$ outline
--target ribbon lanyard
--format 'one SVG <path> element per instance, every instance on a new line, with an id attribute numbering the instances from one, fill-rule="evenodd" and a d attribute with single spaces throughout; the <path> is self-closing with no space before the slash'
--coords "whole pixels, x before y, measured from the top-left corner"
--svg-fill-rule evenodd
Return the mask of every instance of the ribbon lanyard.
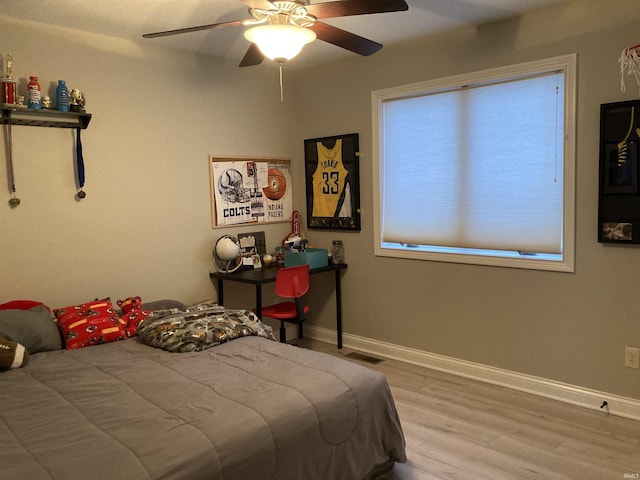
<path id="1" fill-rule="evenodd" d="M 11 197 L 8 202 L 11 208 L 15 208 L 20 205 L 20 200 L 16 195 L 16 186 L 14 166 L 13 162 L 12 139 L 11 121 L 5 124 L 5 129 L 8 187 Z M 78 199 L 82 199 L 87 196 L 83 189 L 85 182 L 85 170 L 81 138 L 81 128 L 76 128 L 76 161 L 77 179 L 79 187 L 77 194 Z"/>
<path id="2" fill-rule="evenodd" d="M 77 127 L 76 132 L 77 132 L 76 139 L 76 156 L 77 178 L 79 187 L 79 191 L 77 193 L 77 197 L 80 199 L 86 198 L 86 194 L 83 189 L 85 182 L 85 171 L 83 154 L 82 150 L 81 133 L 81 129 Z"/>
<path id="3" fill-rule="evenodd" d="M 20 199 L 16 196 L 15 177 L 13 161 L 12 142 L 12 135 L 11 122 L 9 121 L 5 126 L 6 152 L 7 160 L 8 185 L 11 196 L 9 202 L 10 208 L 15 208 L 20 205 Z"/>

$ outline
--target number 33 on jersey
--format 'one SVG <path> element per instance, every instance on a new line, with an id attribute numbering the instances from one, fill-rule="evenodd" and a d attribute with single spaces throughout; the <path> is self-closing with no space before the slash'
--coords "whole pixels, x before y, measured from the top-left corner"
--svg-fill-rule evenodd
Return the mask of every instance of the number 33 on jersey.
<path id="1" fill-rule="evenodd" d="M 313 188 L 313 211 L 312 215 L 315 217 L 333 217 L 337 216 L 344 201 L 345 188 L 348 182 L 347 180 L 348 172 L 344 166 L 342 160 L 342 139 L 337 139 L 333 148 L 327 148 L 320 142 L 316 142 L 318 157 L 316 169 L 312 176 Z"/>

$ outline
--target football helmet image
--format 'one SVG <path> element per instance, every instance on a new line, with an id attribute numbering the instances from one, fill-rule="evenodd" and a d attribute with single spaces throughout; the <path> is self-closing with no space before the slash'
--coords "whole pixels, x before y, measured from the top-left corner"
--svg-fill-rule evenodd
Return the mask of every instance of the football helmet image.
<path id="1" fill-rule="evenodd" d="M 217 187 L 222 199 L 231 203 L 247 203 L 250 199 L 250 189 L 244 187 L 242 174 L 237 170 L 233 168 L 223 171 L 219 178 Z"/>

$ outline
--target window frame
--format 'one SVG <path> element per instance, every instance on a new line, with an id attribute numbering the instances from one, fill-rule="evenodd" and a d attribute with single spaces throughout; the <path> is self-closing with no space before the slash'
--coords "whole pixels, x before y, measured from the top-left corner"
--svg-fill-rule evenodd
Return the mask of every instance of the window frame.
<path id="1" fill-rule="evenodd" d="M 374 256 L 482 265 L 566 272 L 575 272 L 575 184 L 576 154 L 575 141 L 576 137 L 577 71 L 577 54 L 570 54 L 556 57 L 468 73 L 372 91 L 372 142 L 374 214 Z M 560 260 L 551 259 L 546 255 L 519 255 L 513 252 L 474 253 L 470 250 L 456 252 L 454 248 L 440 247 L 418 247 L 384 246 L 382 240 L 381 175 L 383 164 L 381 153 L 383 149 L 381 132 L 383 127 L 383 106 L 385 101 L 445 92 L 471 85 L 478 86 L 522 78 L 554 71 L 561 71 L 564 75 L 564 129 L 562 253 Z"/>

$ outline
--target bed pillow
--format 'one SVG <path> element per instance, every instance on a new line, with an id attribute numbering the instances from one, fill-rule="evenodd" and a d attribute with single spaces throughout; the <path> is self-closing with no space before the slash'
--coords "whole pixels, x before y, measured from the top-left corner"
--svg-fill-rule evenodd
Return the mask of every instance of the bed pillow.
<path id="1" fill-rule="evenodd" d="M 29 353 L 23 345 L 19 343 L 10 341 L 7 339 L 0 337 L 0 370 L 3 370 L 19 368 L 28 364 L 29 360 Z"/>
<path id="2" fill-rule="evenodd" d="M 124 314 L 128 313 L 132 311 L 141 309 L 142 301 L 140 296 L 133 296 L 127 298 L 123 300 L 118 300 L 117 303 L 120 308 Z"/>
<path id="3" fill-rule="evenodd" d="M 58 321 L 58 325 L 61 331 L 66 348 L 70 350 L 125 339 L 126 334 L 119 317 L 110 300 L 103 299 L 53 310 Z"/>
<path id="4" fill-rule="evenodd" d="M 18 309 L 10 309 L 0 310 L 0 337 L 22 344 L 28 351 L 31 354 L 44 351 L 57 350 L 62 348 L 63 344 L 60 333 L 50 312 L 45 305 L 41 304 L 26 310 Z"/>
<path id="5" fill-rule="evenodd" d="M 128 338 L 135 336 L 139 325 L 151 312 L 142 309 L 142 301 L 140 296 L 135 296 L 133 297 L 129 297 L 123 300 L 118 300 L 116 304 L 121 308 L 123 313 L 120 317 L 121 322 Z"/>
<path id="6" fill-rule="evenodd" d="M 177 300 L 169 299 L 164 299 L 143 303 L 141 308 L 148 311 L 161 310 L 167 310 L 176 309 L 183 310 L 187 307 L 185 304 Z"/>
<path id="7" fill-rule="evenodd" d="M 42 302 L 30 300 L 15 300 L 0 304 L 0 310 L 13 309 L 27 310 L 37 306 L 44 305 L 50 312 L 50 308 L 43 304 Z"/>

